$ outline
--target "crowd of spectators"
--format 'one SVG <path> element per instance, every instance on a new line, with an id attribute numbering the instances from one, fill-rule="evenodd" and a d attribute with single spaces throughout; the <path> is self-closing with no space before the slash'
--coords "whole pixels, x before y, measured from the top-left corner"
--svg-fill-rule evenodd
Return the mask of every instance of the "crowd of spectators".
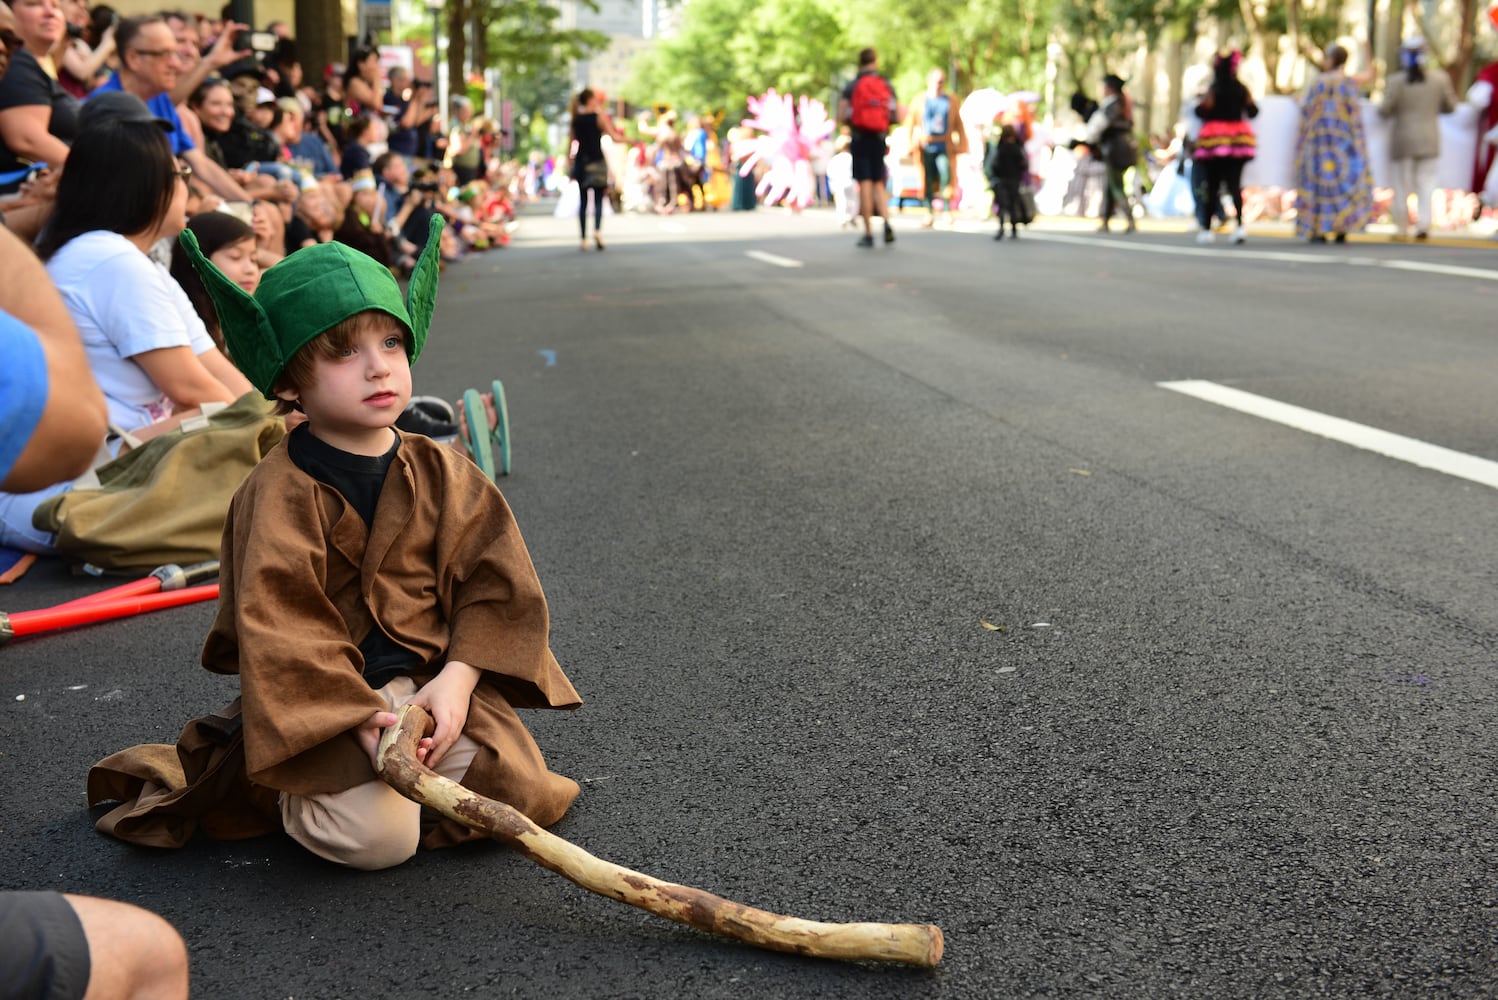
<path id="1" fill-rule="evenodd" d="M 39 555 L 73 555 L 43 523 L 43 505 L 77 499 L 105 476 L 104 465 L 134 448 L 127 461 L 183 451 L 178 430 L 203 429 L 217 410 L 245 408 L 260 396 L 227 349 L 213 301 L 177 238 L 190 229 L 203 255 L 246 292 L 255 292 L 264 269 L 310 244 L 339 240 L 408 275 L 430 232 L 441 229 L 444 261 L 506 243 L 513 226 L 508 171 L 495 160 L 495 129 L 458 101 L 451 134 L 405 72 L 383 81 L 378 58 L 367 54 L 305 80 L 285 25 L 268 26 L 277 40 L 267 49 L 239 47 L 243 25 L 173 12 L 121 19 L 109 8 L 71 0 L 0 1 L 0 340 L 8 361 L 0 367 L 0 584 L 15 581 Z M 68 894 L 8 891 L 0 894 L 0 917 L 19 979 L 0 995 L 188 996 L 188 955 L 180 934 L 161 917 L 128 904 Z M 431 437 L 456 438 L 453 407 L 419 396 L 395 425 Z M 162 478 L 176 499 L 206 484 L 225 510 L 235 485 L 216 456 L 189 482 Z M 482 396 L 493 434 L 497 417 L 492 398 Z"/>
<path id="2" fill-rule="evenodd" d="M 439 216 L 443 265 L 507 243 L 515 227 L 513 191 L 521 171 L 499 160 L 498 129 L 464 97 L 455 98 L 448 128 L 427 87 L 401 66 L 386 74 L 374 49 L 357 49 L 347 63 L 304 73 L 286 25 L 274 23 L 257 33 L 236 22 L 176 12 L 129 18 L 74 0 L 15 0 L 0 4 L 0 226 L 31 250 L 64 305 L 108 408 L 108 435 L 97 443 L 100 463 L 253 391 L 226 351 L 212 303 L 176 240 L 188 228 L 207 257 L 251 293 L 264 270 L 300 248 L 334 240 L 356 248 L 407 277 Z M 67 482 L 35 492 L 0 492 L 0 579 L 19 554 L 52 554 L 55 538 L 32 522 L 39 505 L 74 486 Z"/>
<path id="3" fill-rule="evenodd" d="M 188 211 L 229 211 L 255 230 L 260 264 L 266 267 L 302 245 L 344 237 L 399 270 L 411 263 L 412 247 L 425 238 L 427 220 L 439 213 L 451 223 L 443 254 L 449 263 L 471 252 L 505 245 L 514 228 L 519 169 L 499 158 L 500 129 L 463 95 L 454 96 L 448 117 L 440 114 L 430 85 L 399 65 L 385 73 L 377 49 L 358 47 L 347 62 L 304 72 L 287 25 L 278 21 L 255 33 L 235 22 L 176 11 L 121 19 L 106 5 L 90 7 L 81 0 L 14 0 L 0 4 L 0 34 L 8 57 L 0 71 L 0 206 L 8 226 L 30 240 L 39 232 L 77 132 L 80 108 L 103 92 L 122 91 L 140 97 L 157 117 L 169 123 L 172 152 L 191 168 Z M 390 167 L 391 156 L 402 161 L 405 170 Z"/>

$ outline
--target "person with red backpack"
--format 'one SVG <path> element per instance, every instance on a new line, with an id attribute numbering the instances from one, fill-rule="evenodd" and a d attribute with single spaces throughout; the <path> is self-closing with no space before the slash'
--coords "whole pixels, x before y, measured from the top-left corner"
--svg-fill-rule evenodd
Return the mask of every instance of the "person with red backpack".
<path id="1" fill-rule="evenodd" d="M 843 91 L 838 120 L 850 127 L 853 177 L 858 183 L 860 194 L 860 216 L 865 230 L 858 246 L 871 248 L 874 244 L 871 221 L 876 215 L 883 220 L 883 240 L 888 245 L 896 239 L 888 217 L 887 171 L 885 159 L 888 152 L 887 134 L 891 124 L 898 117 L 894 90 L 886 78 L 878 72 L 876 49 L 869 47 L 860 51 L 858 75 Z"/>

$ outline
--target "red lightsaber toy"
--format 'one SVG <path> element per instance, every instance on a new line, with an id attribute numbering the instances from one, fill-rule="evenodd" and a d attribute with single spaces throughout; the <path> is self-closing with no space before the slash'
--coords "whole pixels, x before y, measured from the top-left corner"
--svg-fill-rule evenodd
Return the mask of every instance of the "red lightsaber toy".
<path id="1" fill-rule="evenodd" d="M 167 564 L 157 568 L 144 578 L 56 605 L 53 610 L 134 596 L 169 592 L 197 585 L 218 575 L 220 563 L 217 559 L 185 566 Z"/>
<path id="2" fill-rule="evenodd" d="M 220 590 L 218 583 L 196 586 L 187 585 L 217 574 L 220 564 L 214 560 L 184 568 L 173 564 L 160 567 L 145 578 L 49 608 L 8 614 L 0 611 L 0 646 L 13 638 L 69 628 L 217 598 Z"/>

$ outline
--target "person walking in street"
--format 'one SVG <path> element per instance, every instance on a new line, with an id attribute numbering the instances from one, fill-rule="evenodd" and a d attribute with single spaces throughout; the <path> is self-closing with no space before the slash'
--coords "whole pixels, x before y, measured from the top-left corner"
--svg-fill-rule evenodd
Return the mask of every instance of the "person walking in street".
<path id="1" fill-rule="evenodd" d="M 676 130 L 677 114 L 674 110 L 667 110 L 660 114 L 654 126 L 648 126 L 642 118 L 638 126 L 640 133 L 653 139 L 653 159 L 657 178 L 655 210 L 662 214 L 673 214 L 679 207 L 688 212 L 693 209 L 689 176 L 684 176 L 686 157 L 682 135 Z M 683 192 L 688 196 L 682 200 Z"/>
<path id="2" fill-rule="evenodd" d="M 1100 232 L 1109 232 L 1112 215 L 1121 208 L 1127 221 L 1127 232 L 1132 233 L 1136 230 L 1132 204 L 1125 185 L 1125 176 L 1128 169 L 1136 165 L 1138 158 L 1138 144 L 1133 132 L 1132 101 L 1124 92 L 1125 81 L 1116 74 L 1109 74 L 1103 78 L 1104 98 L 1088 122 L 1087 143 L 1105 163 L 1107 180 L 1102 202 Z"/>
<path id="3" fill-rule="evenodd" d="M 998 229 L 993 239 L 1002 241 L 1007 217 L 1012 238 L 1018 239 L 1018 223 L 1031 221 L 1025 217 L 1020 188 L 1028 173 L 1028 159 L 1014 124 L 1003 124 L 997 141 L 989 148 L 985 161 L 985 172 L 994 194 L 994 208 L 998 221 Z"/>
<path id="4" fill-rule="evenodd" d="M 888 218 L 887 169 L 885 158 L 888 153 L 887 135 L 891 122 L 895 120 L 898 108 L 895 93 L 889 82 L 878 70 L 877 51 L 871 46 L 860 51 L 858 74 L 843 92 L 838 115 L 839 122 L 848 125 L 851 131 L 850 151 L 853 158 L 853 177 L 858 182 L 860 194 L 860 212 L 864 233 L 857 244 L 861 247 L 873 247 L 872 218 L 876 216 L 883 220 L 883 241 L 891 245 L 896 238 Z"/>
<path id="5" fill-rule="evenodd" d="M 945 90 L 945 73 L 937 68 L 929 74 L 927 88 L 918 110 L 912 108 L 909 124 L 911 136 L 910 149 L 919 149 L 922 169 L 924 196 L 930 214 L 922 226 L 929 229 L 936 224 L 939 200 L 945 212 L 948 225 L 954 223 L 953 196 L 954 159 L 966 148 L 965 132 L 951 97 Z"/>
<path id="6" fill-rule="evenodd" d="M 594 219 L 593 243 L 600 252 L 606 248 L 600 234 L 604 204 L 609 186 L 609 169 L 602 147 L 602 138 L 606 135 L 616 142 L 626 142 L 624 134 L 605 116 L 600 114 L 597 94 L 590 88 L 583 88 L 575 98 L 571 118 L 571 175 L 579 187 L 578 218 L 582 252 L 588 249 L 587 214 L 590 192 L 592 196 Z"/>
<path id="7" fill-rule="evenodd" d="M 1359 86 L 1345 71 L 1349 52 L 1339 44 L 1326 50 L 1324 70 L 1312 84 L 1302 104 L 1296 168 L 1297 187 L 1296 234 L 1313 243 L 1324 243 L 1330 234 L 1339 243 L 1345 242 L 1347 232 L 1361 229 L 1370 221 L 1373 209 L 1371 176 L 1361 112 Z"/>
<path id="8" fill-rule="evenodd" d="M 1224 188 L 1233 203 L 1235 227 L 1232 237 L 1233 243 L 1243 243 L 1246 237 L 1243 214 L 1242 175 L 1244 168 L 1256 153 L 1256 137 L 1250 120 L 1257 115 L 1258 108 L 1248 90 L 1236 76 L 1241 54 L 1236 51 L 1218 55 L 1214 64 L 1214 79 L 1196 109 L 1202 123 L 1194 144 L 1192 178 L 1198 188 L 1195 199 L 1199 229 L 1197 241 L 1210 244 L 1216 238 L 1212 225 L 1213 209 L 1220 209 Z"/>
<path id="9" fill-rule="evenodd" d="M 736 126 L 729 129 L 727 135 L 728 156 L 733 176 L 732 195 L 730 205 L 730 211 L 751 211 L 755 209 L 757 198 L 756 191 L 757 179 L 751 166 L 747 168 L 754 146 L 752 129 Z"/>
<path id="10" fill-rule="evenodd" d="M 1456 97 L 1449 77 L 1443 69 L 1425 66 L 1425 39 L 1417 35 L 1405 41 L 1401 54 L 1402 70 L 1388 77 L 1383 101 L 1379 109 L 1381 116 L 1392 119 L 1390 142 L 1393 197 L 1391 213 L 1398 240 L 1407 239 L 1409 223 L 1409 196 L 1413 191 L 1416 201 L 1416 240 L 1427 240 L 1432 220 L 1432 201 L 1436 184 L 1440 139 L 1439 115 L 1455 111 Z"/>

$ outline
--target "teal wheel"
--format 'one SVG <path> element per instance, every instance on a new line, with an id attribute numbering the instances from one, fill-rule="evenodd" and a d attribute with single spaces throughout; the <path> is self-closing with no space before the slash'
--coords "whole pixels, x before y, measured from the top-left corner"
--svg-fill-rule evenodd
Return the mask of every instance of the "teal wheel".
<path id="1" fill-rule="evenodd" d="M 487 411 L 481 396 L 476 389 L 465 390 L 462 398 L 463 412 L 462 416 L 467 433 L 467 441 L 468 449 L 475 462 L 491 481 L 496 477 L 495 464 L 487 417 Z"/>
<path id="2" fill-rule="evenodd" d="M 503 384 L 497 379 L 492 382 L 493 401 L 497 415 L 496 425 L 493 435 L 493 443 L 499 473 L 507 476 L 511 471 L 512 439 Z"/>

